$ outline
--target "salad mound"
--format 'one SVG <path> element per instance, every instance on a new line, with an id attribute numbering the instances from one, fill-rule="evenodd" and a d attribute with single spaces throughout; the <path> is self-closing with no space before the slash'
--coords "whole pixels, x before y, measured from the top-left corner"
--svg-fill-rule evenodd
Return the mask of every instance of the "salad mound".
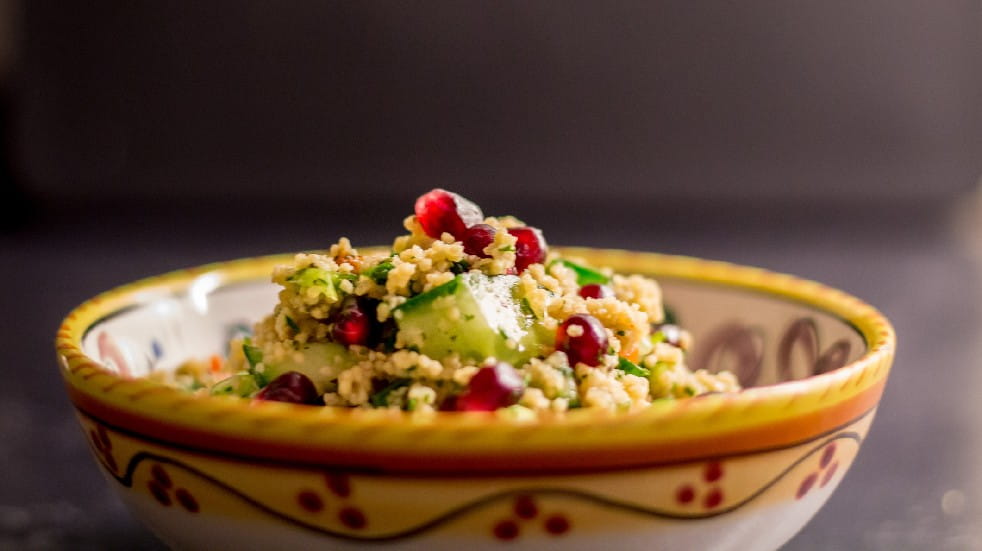
<path id="1" fill-rule="evenodd" d="M 676 399 L 740 388 L 732 372 L 690 371 L 685 362 L 691 339 L 686 331 L 665 321 L 660 288 L 654 280 L 638 275 L 620 275 L 550 251 L 541 232 L 511 216 L 485 217 L 477 205 L 452 192 L 436 188 L 416 199 L 414 214 L 403 220 L 407 233 L 396 238 L 389 252 L 362 254 L 343 237 L 325 253 L 298 253 L 290 264 L 277 266 L 271 279 L 282 288 L 274 310 L 255 325 L 253 336 L 232 342 L 228 358 L 186 362 L 174 372 L 177 384 L 203 393 L 328 406 L 397 409 L 416 412 L 449 411 L 493 411 L 516 418 L 556 415 L 576 407 L 613 411 L 636 411 L 659 399 Z"/>

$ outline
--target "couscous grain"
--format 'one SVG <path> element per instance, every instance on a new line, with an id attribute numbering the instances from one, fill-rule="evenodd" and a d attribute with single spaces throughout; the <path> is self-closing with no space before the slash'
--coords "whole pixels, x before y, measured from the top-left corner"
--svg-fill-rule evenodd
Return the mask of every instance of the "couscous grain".
<path id="1" fill-rule="evenodd" d="M 692 338 L 683 329 L 665 325 L 661 291 L 656 281 L 643 276 L 615 274 L 550 252 L 539 231 L 512 217 L 484 217 L 476 205 L 457 195 L 437 188 L 417 199 L 415 214 L 403 220 L 407 234 L 396 237 L 388 254 L 362 254 L 344 237 L 322 254 L 298 253 L 291 263 L 275 268 L 271 279 L 281 287 L 274 311 L 255 324 L 253 336 L 234 343 L 219 373 L 202 362 L 189 361 L 174 372 L 173 382 L 197 391 L 262 399 L 283 399 L 291 393 L 271 390 L 297 379 L 282 376 L 295 372 L 310 380 L 319 395 L 316 403 L 334 407 L 389 408 L 417 412 L 444 410 L 497 410 L 499 416 L 520 420 L 560 415 L 573 408 L 593 408 L 612 412 L 641 410 L 655 400 L 683 398 L 709 392 L 726 392 L 740 389 L 734 374 L 689 370 L 684 360 Z M 601 284 L 602 291 L 582 291 Z"/>

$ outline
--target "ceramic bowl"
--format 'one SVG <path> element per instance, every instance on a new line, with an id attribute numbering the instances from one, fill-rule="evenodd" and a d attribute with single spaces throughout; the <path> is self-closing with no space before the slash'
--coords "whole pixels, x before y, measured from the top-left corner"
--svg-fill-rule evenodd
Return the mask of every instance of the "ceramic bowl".
<path id="1" fill-rule="evenodd" d="M 371 543 L 394 548 L 467 549 L 775 549 L 792 537 L 826 501 L 851 465 L 870 428 L 894 355 L 895 335 L 890 323 L 874 308 L 851 296 L 817 283 L 759 269 L 690 258 L 610 250 L 566 249 L 566 253 L 621 272 L 656 276 L 679 323 L 693 333 L 696 345 L 688 356 L 691 368 L 733 369 L 747 389 L 677 401 L 659 401 L 639 414 L 609 415 L 575 409 L 563 420 L 506 423 L 482 413 L 440 413 L 418 419 L 399 412 L 351 410 L 189 395 L 143 378 L 150 372 L 172 368 L 185 359 L 223 353 L 228 341 L 273 307 L 277 291 L 268 279 L 274 264 L 286 262 L 289 256 L 255 258 L 209 265 L 142 280 L 99 295 L 71 311 L 58 332 L 56 346 L 61 372 L 96 461 L 119 496 L 162 540 L 176 548 L 359 548 Z"/>

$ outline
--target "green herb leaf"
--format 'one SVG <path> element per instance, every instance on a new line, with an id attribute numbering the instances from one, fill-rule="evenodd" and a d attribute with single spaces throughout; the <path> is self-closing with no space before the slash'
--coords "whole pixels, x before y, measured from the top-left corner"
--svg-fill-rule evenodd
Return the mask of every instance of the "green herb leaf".
<path id="1" fill-rule="evenodd" d="M 451 264 L 450 271 L 455 274 L 459 275 L 468 272 L 470 269 L 470 265 L 465 261 L 456 261 Z"/>
<path id="2" fill-rule="evenodd" d="M 251 339 L 245 339 L 243 343 L 243 353 L 249 365 L 248 373 L 252 375 L 259 386 L 265 386 L 268 382 L 263 374 L 256 371 L 256 366 L 263 361 L 263 351 L 258 347 L 252 346 Z"/>
<path id="3" fill-rule="evenodd" d="M 662 323 L 665 324 L 678 325 L 678 317 L 674 309 L 667 305 L 663 305 L 664 317 Z"/>
<path id="4" fill-rule="evenodd" d="M 255 368 L 257 364 L 262 362 L 263 358 L 263 353 L 261 349 L 251 344 L 251 339 L 245 339 L 243 343 L 243 353 L 249 364 L 251 370 Z"/>
<path id="5" fill-rule="evenodd" d="M 366 276 L 373 280 L 376 284 L 383 285 L 386 283 L 388 274 L 394 267 L 393 263 L 391 259 L 385 259 L 363 273 Z"/>
<path id="6" fill-rule="evenodd" d="M 385 387 L 371 396 L 369 400 L 374 407 L 388 407 L 388 398 L 391 393 L 398 389 L 409 385 L 412 380 L 407 378 L 401 378 L 393 381 Z"/>
<path id="7" fill-rule="evenodd" d="M 577 279 L 577 284 L 581 286 L 589 284 L 609 284 L 610 278 L 595 269 L 580 265 L 571 261 L 563 259 L 558 259 L 550 263 L 550 268 L 554 263 L 559 263 L 574 271 Z"/>
<path id="8" fill-rule="evenodd" d="M 627 374 L 643 377 L 647 377 L 651 374 L 649 370 L 636 364 L 625 358 L 621 357 L 618 362 L 617 368 Z"/>
<path id="9" fill-rule="evenodd" d="M 284 316 L 285 318 L 286 323 L 290 328 L 292 330 L 296 333 L 300 333 L 300 329 L 296 322 L 289 316 Z"/>

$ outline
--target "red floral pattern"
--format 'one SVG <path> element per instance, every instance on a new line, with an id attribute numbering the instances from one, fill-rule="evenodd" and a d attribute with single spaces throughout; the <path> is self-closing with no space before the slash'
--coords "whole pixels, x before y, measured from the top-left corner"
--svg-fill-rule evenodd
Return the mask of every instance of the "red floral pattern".
<path id="1" fill-rule="evenodd" d="M 171 477 L 161 463 L 155 463 L 150 470 L 151 478 L 147 484 L 148 489 L 153 497 L 163 506 L 168 507 L 172 505 L 175 500 L 182 508 L 191 513 L 198 513 L 200 510 L 200 505 L 189 490 L 185 488 L 177 488 L 174 493 L 174 500 L 171 496 L 170 491 L 174 485 Z"/>
<path id="2" fill-rule="evenodd" d="M 833 478 L 838 468 L 838 463 L 835 459 L 837 449 L 835 442 L 830 442 L 825 446 L 820 457 L 819 462 L 818 469 L 806 475 L 799 485 L 796 495 L 796 499 L 801 499 L 807 495 L 813 488 L 818 481 L 820 488 L 824 488 Z"/>
<path id="3" fill-rule="evenodd" d="M 518 494 L 514 499 L 512 506 L 513 518 L 500 519 L 493 524 L 491 531 L 493 536 L 498 540 L 509 541 L 519 538 L 523 529 L 523 524 L 527 524 L 540 516 L 540 508 L 533 496 L 528 494 Z M 541 528 L 550 536 L 563 536 L 571 530 L 571 522 L 565 514 L 560 512 L 555 512 L 545 515 Z"/>
<path id="4" fill-rule="evenodd" d="M 341 503 L 334 509 L 337 522 L 349 530 L 363 530 L 368 524 L 368 518 L 362 509 L 350 503 L 348 499 L 352 494 L 353 489 L 350 477 L 347 473 L 326 473 L 323 480 L 329 496 L 323 496 L 316 490 L 305 488 L 299 491 L 296 496 L 296 502 L 299 507 L 308 514 L 320 514 L 326 509 L 331 509 L 330 503 L 340 497 Z"/>
<path id="5" fill-rule="evenodd" d="M 721 506 L 724 500 L 724 496 L 722 488 L 716 484 L 721 481 L 725 473 L 723 465 L 720 461 L 709 461 L 702 470 L 702 481 L 708 486 L 702 494 L 702 507 L 707 510 L 712 510 Z M 675 492 L 675 499 L 678 504 L 684 506 L 691 506 L 696 500 L 699 493 L 694 484 L 686 483 L 678 487 Z"/>
<path id="6" fill-rule="evenodd" d="M 370 533 L 356 534 L 370 527 L 370 517 L 353 499 L 356 489 L 349 473 L 333 472 L 322 474 L 322 487 L 303 487 L 296 491 L 295 502 L 300 512 L 291 513 L 274 508 L 177 459 L 141 450 L 132 455 L 125 467 L 120 468 L 115 458 L 120 453 L 113 440 L 119 436 L 97 421 L 88 426 L 88 436 L 95 454 L 113 478 L 126 487 L 134 488 L 140 473 L 150 474 L 144 483 L 145 491 L 163 507 L 181 508 L 192 514 L 202 510 L 201 504 L 188 488 L 180 486 L 180 477 L 175 479 L 170 469 L 175 468 L 181 476 L 188 474 L 206 481 L 276 517 L 328 534 L 360 541 L 374 541 L 381 537 Z M 815 489 L 830 484 L 840 470 L 839 441 L 862 441 L 858 433 L 844 431 L 820 445 L 813 447 L 758 491 L 737 501 L 723 493 L 724 478 L 731 476 L 728 464 L 720 460 L 708 461 L 692 473 L 694 480 L 679 485 L 670 496 L 687 512 L 652 509 L 634 511 L 658 517 L 706 518 L 724 514 L 747 504 L 788 474 L 798 472 L 798 466 L 811 463 L 813 467 L 801 480 L 794 495 L 800 500 Z M 548 537 L 560 537 L 572 532 L 575 524 L 566 513 L 542 508 L 542 504 L 535 494 L 538 489 L 512 495 L 507 515 L 493 520 L 488 535 L 501 541 L 513 540 L 538 532 Z M 503 496 L 487 496 L 431 521 L 422 527 L 409 528 L 396 539 L 409 538 L 457 516 L 460 512 L 483 502 L 489 504 L 500 500 Z M 603 507 L 624 508 L 622 504 L 575 490 L 551 488 L 545 494 L 562 500 L 585 499 Z M 308 522 L 312 515 L 328 520 L 328 526 Z M 150 464 L 146 469 L 138 468 L 145 460 Z M 390 540 L 392 535 L 384 535 L 383 540 Z"/>

